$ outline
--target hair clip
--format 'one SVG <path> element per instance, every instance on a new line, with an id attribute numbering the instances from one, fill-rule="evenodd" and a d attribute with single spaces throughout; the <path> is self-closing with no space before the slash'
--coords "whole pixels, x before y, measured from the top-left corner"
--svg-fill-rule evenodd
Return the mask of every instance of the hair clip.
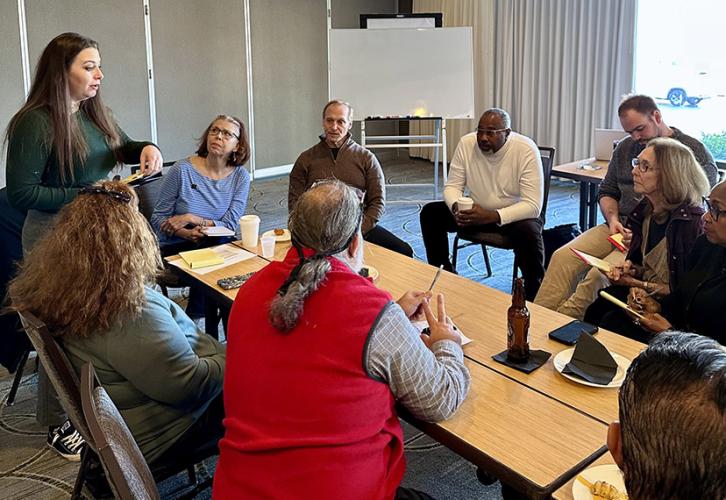
<path id="1" fill-rule="evenodd" d="M 79 194 L 87 195 L 102 194 L 109 196 L 119 201 L 126 203 L 130 203 L 132 197 L 129 193 L 113 190 L 108 190 L 102 187 L 98 186 L 88 186 L 83 188 L 82 188 Z"/>

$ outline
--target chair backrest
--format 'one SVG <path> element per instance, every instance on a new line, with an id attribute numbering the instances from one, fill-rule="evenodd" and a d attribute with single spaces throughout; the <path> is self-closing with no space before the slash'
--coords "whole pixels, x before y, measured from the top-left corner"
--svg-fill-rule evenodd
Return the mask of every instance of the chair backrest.
<path id="1" fill-rule="evenodd" d="M 141 499 L 160 499 L 159 493 L 153 476 L 137 444 L 113 402 L 104 388 L 98 384 L 93 364 L 89 362 L 82 367 L 81 380 L 81 394 L 83 413 L 88 427 L 97 446 L 97 452 L 115 497 L 124 500 Z"/>
<path id="2" fill-rule="evenodd" d="M 75 428 L 90 446 L 95 449 L 94 442 L 86 425 L 83 413 L 78 378 L 72 366 L 65 353 L 56 340 L 42 321 L 27 311 L 19 311 L 18 313 L 24 329 L 34 347 L 47 374 L 61 401 L 62 405 Z"/>
<path id="3" fill-rule="evenodd" d="M 544 226 L 551 180 L 551 175 L 554 164 L 554 160 L 556 151 L 555 148 L 538 146 L 539 147 L 543 169 L 544 188 L 543 197 L 543 202 L 540 217 Z"/>
<path id="4" fill-rule="evenodd" d="M 139 199 L 139 209 L 146 219 L 150 221 L 155 205 L 157 201 L 162 184 L 163 176 L 162 177 L 153 179 L 140 185 L 135 187 L 136 192 Z M 163 165 L 162 173 L 169 167 L 176 162 L 165 162 Z M 140 166 L 131 166 L 131 174 L 135 173 L 139 170 Z"/>

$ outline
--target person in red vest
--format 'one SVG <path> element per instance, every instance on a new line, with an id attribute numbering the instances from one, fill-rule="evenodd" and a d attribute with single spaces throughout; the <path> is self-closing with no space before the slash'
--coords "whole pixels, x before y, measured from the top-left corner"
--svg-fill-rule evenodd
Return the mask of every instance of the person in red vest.
<path id="1" fill-rule="evenodd" d="M 443 296 L 437 296 L 438 313 L 435 317 L 428 304 L 429 292 L 408 292 L 397 302 L 358 273 L 362 264 L 362 203 L 356 190 L 335 180 L 320 182 L 302 195 L 288 220 L 294 246 L 282 262 L 273 262 L 258 272 L 239 290 L 230 315 L 224 388 L 225 436 L 220 442 L 220 456 L 214 479 L 213 498 L 334 498 L 357 499 L 430 498 L 423 493 L 398 488 L 405 470 L 402 429 L 394 406 L 398 401 L 416 418 L 435 422 L 452 416 L 467 396 L 471 376 L 464 365 L 460 336 L 446 316 Z M 409 320 L 423 310 L 431 332 L 422 336 Z"/>

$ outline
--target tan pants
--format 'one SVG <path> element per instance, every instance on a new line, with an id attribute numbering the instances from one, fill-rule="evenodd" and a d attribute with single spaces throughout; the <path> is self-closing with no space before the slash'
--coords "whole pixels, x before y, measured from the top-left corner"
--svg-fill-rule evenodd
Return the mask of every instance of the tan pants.
<path id="1" fill-rule="evenodd" d="M 610 233 L 607 224 L 601 224 L 590 229 L 556 251 L 552 257 L 537 295 L 534 302 L 540 305 L 582 321 L 587 308 L 596 298 L 599 290 L 609 285 L 608 279 L 598 270 L 589 266 L 576 257 L 570 248 L 574 248 L 588 254 L 605 260 L 614 265 L 621 265 L 625 259 L 625 254 L 616 249 L 607 239 Z"/>

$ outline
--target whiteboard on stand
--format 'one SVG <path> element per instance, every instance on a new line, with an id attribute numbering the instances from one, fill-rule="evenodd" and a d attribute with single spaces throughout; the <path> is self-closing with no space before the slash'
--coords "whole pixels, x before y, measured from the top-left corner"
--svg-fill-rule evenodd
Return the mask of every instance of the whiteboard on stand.
<path id="1" fill-rule="evenodd" d="M 474 97 L 472 31 L 470 27 L 455 28 L 409 29 L 330 29 L 330 98 L 348 101 L 354 107 L 356 120 L 371 117 L 419 117 L 474 118 Z"/>

